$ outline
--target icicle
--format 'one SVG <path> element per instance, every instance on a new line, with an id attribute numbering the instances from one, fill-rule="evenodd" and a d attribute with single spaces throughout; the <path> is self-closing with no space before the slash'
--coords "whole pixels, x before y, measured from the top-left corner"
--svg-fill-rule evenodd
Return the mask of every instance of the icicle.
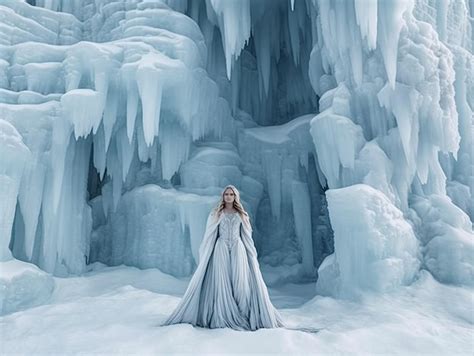
<path id="1" fill-rule="evenodd" d="M 387 83 L 377 96 L 381 105 L 384 107 L 395 116 L 400 133 L 400 138 L 402 143 L 405 156 L 408 166 L 412 168 L 415 167 L 415 156 L 418 146 L 418 136 L 419 124 L 417 112 L 418 108 L 419 93 L 414 88 L 397 82 L 394 90 L 393 91 Z"/>
<path id="2" fill-rule="evenodd" d="M 139 120 L 138 122 L 136 135 L 137 139 L 138 153 L 139 160 L 142 162 L 147 162 L 150 157 L 150 147 L 146 144 L 143 129 L 142 120 Z"/>
<path id="3" fill-rule="evenodd" d="M 117 133 L 116 138 L 116 151 L 117 149 L 119 159 L 121 163 L 122 173 L 121 177 L 124 183 L 131 165 L 135 150 L 136 145 L 136 141 L 135 139 L 131 142 L 127 139 L 127 135 L 126 131 L 123 126 Z"/>
<path id="4" fill-rule="evenodd" d="M 58 275 L 64 276 L 70 273 L 80 273 L 84 271 L 85 263 L 84 255 L 88 254 L 87 245 L 92 227 L 91 209 L 86 201 L 87 177 L 91 145 L 89 140 L 80 139 L 76 143 L 71 136 L 70 145 L 67 155 L 65 174 L 61 195 L 60 207 L 58 210 L 57 219 L 53 219 L 53 229 L 56 242 L 56 253 L 50 253 L 51 262 L 54 263 L 54 272 Z"/>
<path id="5" fill-rule="evenodd" d="M 296 232 L 302 253 L 302 261 L 303 269 L 306 275 L 310 276 L 314 274 L 313 246 L 312 237 L 311 210 L 311 206 L 310 195 L 307 183 L 293 180 L 291 187 L 292 191 L 291 194 L 292 198 L 293 214 Z"/>
<path id="6" fill-rule="evenodd" d="M 234 59 L 235 61 L 250 37 L 251 27 L 250 4 L 249 0 L 230 1 L 222 0 L 209 0 L 214 10 L 217 15 L 219 27 L 221 31 L 224 51 L 226 59 L 226 64 L 227 76 L 230 81 L 231 78 L 231 71 Z"/>
<path id="7" fill-rule="evenodd" d="M 142 118 L 145 143 L 149 146 L 153 145 L 154 137 L 159 134 L 160 115 L 163 84 L 161 76 L 161 71 L 148 64 L 141 64 L 137 70 L 137 83 L 142 103 L 143 113 Z"/>
<path id="8" fill-rule="evenodd" d="M 11 259 L 12 255 L 9 246 L 14 218 L 18 192 L 19 192 L 21 179 L 25 165 L 31 157 L 31 152 L 23 142 L 22 137 L 12 124 L 0 118 L 0 198 L 2 206 L 2 211 L 0 215 L 0 261 L 6 261 Z M 27 244 L 31 246 L 31 241 Z M 28 251 L 32 248 L 28 246 Z"/>
<path id="9" fill-rule="evenodd" d="M 138 90 L 136 82 L 133 78 L 129 78 L 124 72 L 122 72 L 126 86 L 127 94 L 127 114 L 126 118 L 127 118 L 126 124 L 127 128 L 127 134 L 129 142 L 131 143 L 133 137 L 138 109 L 138 103 L 139 99 L 138 94 Z"/>
<path id="10" fill-rule="evenodd" d="M 375 50 L 377 43 L 377 21 L 378 23 L 377 8 L 378 0 L 354 0 L 355 14 L 358 26 L 359 26 L 361 37 L 366 39 L 369 50 Z M 381 6 L 385 6 L 385 3 L 381 3 Z"/>
<path id="11" fill-rule="evenodd" d="M 112 181 L 112 211 L 115 212 L 117 208 L 119 201 L 121 197 L 123 180 L 122 177 L 122 169 L 123 163 L 120 159 L 117 148 L 116 137 L 114 137 L 113 142 L 107 154 L 107 163 L 108 171 L 111 177 Z"/>
<path id="12" fill-rule="evenodd" d="M 270 76 L 271 62 L 271 47 L 270 38 L 274 31 L 270 27 L 272 23 L 271 22 L 263 21 L 263 23 L 255 28 L 254 35 L 256 54 L 257 61 L 258 65 L 258 70 L 260 82 L 260 90 L 263 85 L 263 87 L 266 99 L 267 95 L 268 97 Z"/>
<path id="13" fill-rule="evenodd" d="M 413 5 L 412 0 L 403 0 L 405 1 L 384 2 L 383 5 L 378 7 L 378 27 L 377 32 L 378 40 L 384 62 L 388 80 L 392 89 L 394 89 L 397 69 L 397 62 L 398 46 L 400 33 L 403 23 L 403 13 L 406 11 L 410 11 Z"/>
<path id="14" fill-rule="evenodd" d="M 113 81 L 110 86 L 107 94 L 106 105 L 104 109 L 103 120 L 104 133 L 105 141 L 105 151 L 107 151 L 111 140 L 113 130 L 117 117 L 117 113 L 119 97 L 119 92 L 116 85 Z"/>
<path id="15" fill-rule="evenodd" d="M 162 132 L 159 137 L 161 145 L 161 155 L 162 177 L 168 180 L 177 172 L 182 162 L 187 160 L 189 153 L 191 141 L 190 137 L 181 129 L 177 123 L 167 123 L 162 127 Z"/>
<path id="16" fill-rule="evenodd" d="M 106 165 L 106 160 L 105 139 L 103 125 L 103 123 L 101 123 L 97 132 L 94 136 L 93 139 L 94 150 L 93 151 L 93 161 L 94 165 L 98 172 L 101 180 L 103 179 L 105 171 Z"/>
<path id="17" fill-rule="evenodd" d="M 265 174 L 267 180 L 268 190 L 268 194 L 269 194 L 273 217 L 278 220 L 280 218 L 281 196 L 281 158 L 278 152 L 270 149 L 265 149 L 262 153 L 262 162 Z"/>
<path id="18" fill-rule="evenodd" d="M 51 152 L 51 156 L 53 175 L 53 203 L 52 207 L 55 212 L 59 204 L 61 189 L 65 172 L 64 171 L 66 154 L 73 128 L 69 121 L 61 116 L 55 118 L 53 125 L 53 132 Z"/>
<path id="19" fill-rule="evenodd" d="M 41 202 L 44 197 L 44 186 L 47 173 L 47 168 L 44 163 L 46 155 L 40 150 L 32 152 L 31 158 L 27 163 L 23 174 L 21 187 L 18 196 L 25 229 L 24 240 L 24 252 L 27 258 L 31 261 L 35 240 L 41 206 Z M 49 136 L 38 134 L 36 136 L 41 139 L 41 143 L 45 143 Z M 38 144 L 38 148 L 43 147 Z"/>
<path id="20" fill-rule="evenodd" d="M 102 118 L 102 112 L 103 106 L 101 100 L 101 96 L 98 92 L 88 89 L 75 89 L 66 93 L 61 96 L 61 103 L 63 110 L 63 117 L 71 122 L 74 128 L 74 133 L 76 141 L 80 137 L 86 137 L 93 129 L 96 133 Z"/>
<path id="21" fill-rule="evenodd" d="M 299 60 L 300 48 L 300 38 L 299 33 L 298 16 L 297 12 L 287 12 L 288 22 L 288 29 L 290 44 L 291 46 L 292 56 L 295 66 L 298 66 L 300 59 Z M 298 12 L 302 10 L 297 10 Z"/>

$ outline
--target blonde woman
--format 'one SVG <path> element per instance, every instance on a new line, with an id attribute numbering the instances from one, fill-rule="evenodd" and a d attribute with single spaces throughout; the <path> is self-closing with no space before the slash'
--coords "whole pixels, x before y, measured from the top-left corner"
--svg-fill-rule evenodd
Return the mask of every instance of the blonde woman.
<path id="1" fill-rule="evenodd" d="M 207 220 L 206 232 L 199 249 L 199 263 L 184 295 L 179 304 L 165 322 L 164 325 L 184 323 L 210 328 L 218 328 L 227 327 L 238 330 L 255 330 L 261 328 L 272 328 L 285 326 L 279 313 L 270 300 L 268 292 L 260 271 L 257 259 L 257 253 L 252 238 L 252 229 L 248 213 L 244 209 L 240 201 L 240 195 L 235 186 L 229 185 L 224 188 L 219 202 L 216 207 L 212 209 Z"/>

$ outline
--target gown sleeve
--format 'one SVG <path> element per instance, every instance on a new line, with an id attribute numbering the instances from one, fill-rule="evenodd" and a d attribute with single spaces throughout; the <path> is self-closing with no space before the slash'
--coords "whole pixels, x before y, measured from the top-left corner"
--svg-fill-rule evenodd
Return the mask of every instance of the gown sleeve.
<path id="1" fill-rule="evenodd" d="M 252 228 L 243 222 L 241 224 L 241 238 L 247 253 L 247 258 L 249 265 L 249 279 L 250 287 L 249 318 L 250 326 L 252 330 L 263 327 L 279 327 L 286 326 L 278 310 L 273 305 L 270 299 L 269 294 L 261 273 L 259 263 L 257 259 L 257 253 L 252 236 Z"/>
<path id="2" fill-rule="evenodd" d="M 218 221 L 215 213 L 211 212 L 208 217 L 206 224 L 206 230 L 202 241 L 199 248 L 199 261 L 201 261 L 206 253 L 209 252 L 209 248 L 212 251 L 217 235 Z"/>
<path id="3" fill-rule="evenodd" d="M 196 325 L 198 314 L 201 289 L 208 263 L 215 243 L 218 221 L 212 212 L 207 219 L 206 230 L 199 249 L 199 261 L 196 269 L 180 302 L 164 323 L 163 325 L 169 325 L 179 323 L 189 323 Z"/>
<path id="4" fill-rule="evenodd" d="M 257 253 L 252 236 L 252 230 L 250 229 L 241 221 L 240 228 L 241 234 L 240 234 L 242 242 L 243 242 L 247 252 L 251 258 L 257 258 Z"/>

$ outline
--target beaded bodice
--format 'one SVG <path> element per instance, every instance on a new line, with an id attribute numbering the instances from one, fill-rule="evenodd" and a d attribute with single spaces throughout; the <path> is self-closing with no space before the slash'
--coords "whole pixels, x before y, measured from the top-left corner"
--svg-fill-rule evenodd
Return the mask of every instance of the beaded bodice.
<path id="1" fill-rule="evenodd" d="M 224 216 L 219 224 L 219 231 L 218 236 L 223 239 L 230 250 L 240 237 L 240 230 L 241 220 L 239 215 L 237 212 L 233 213 L 224 213 L 223 211 Z"/>

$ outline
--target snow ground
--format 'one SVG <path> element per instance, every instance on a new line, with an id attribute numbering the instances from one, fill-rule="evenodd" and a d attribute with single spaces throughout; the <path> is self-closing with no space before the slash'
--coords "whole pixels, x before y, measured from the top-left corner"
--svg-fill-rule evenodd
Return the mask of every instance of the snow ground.
<path id="1" fill-rule="evenodd" d="M 3 316 L 0 320 L 2 342 L 0 348 L 1 354 L 104 354 L 132 354 L 217 353 L 221 354 L 236 353 L 325 354 L 389 354 L 472 355 L 474 351 L 474 289 L 440 284 L 424 270 L 413 285 L 389 293 L 368 295 L 359 303 L 314 295 L 314 283 L 301 285 L 289 284 L 276 288 L 269 288 L 272 300 L 290 327 L 310 327 L 322 330 L 314 333 L 283 329 L 263 329 L 245 332 L 228 329 L 206 329 L 184 324 L 163 327 L 159 326 L 177 304 L 190 279 L 177 279 L 154 269 L 143 270 L 126 266 L 108 267 L 99 263 L 93 263 L 89 272 L 80 277 L 55 278 L 56 288 L 49 303 Z"/>

